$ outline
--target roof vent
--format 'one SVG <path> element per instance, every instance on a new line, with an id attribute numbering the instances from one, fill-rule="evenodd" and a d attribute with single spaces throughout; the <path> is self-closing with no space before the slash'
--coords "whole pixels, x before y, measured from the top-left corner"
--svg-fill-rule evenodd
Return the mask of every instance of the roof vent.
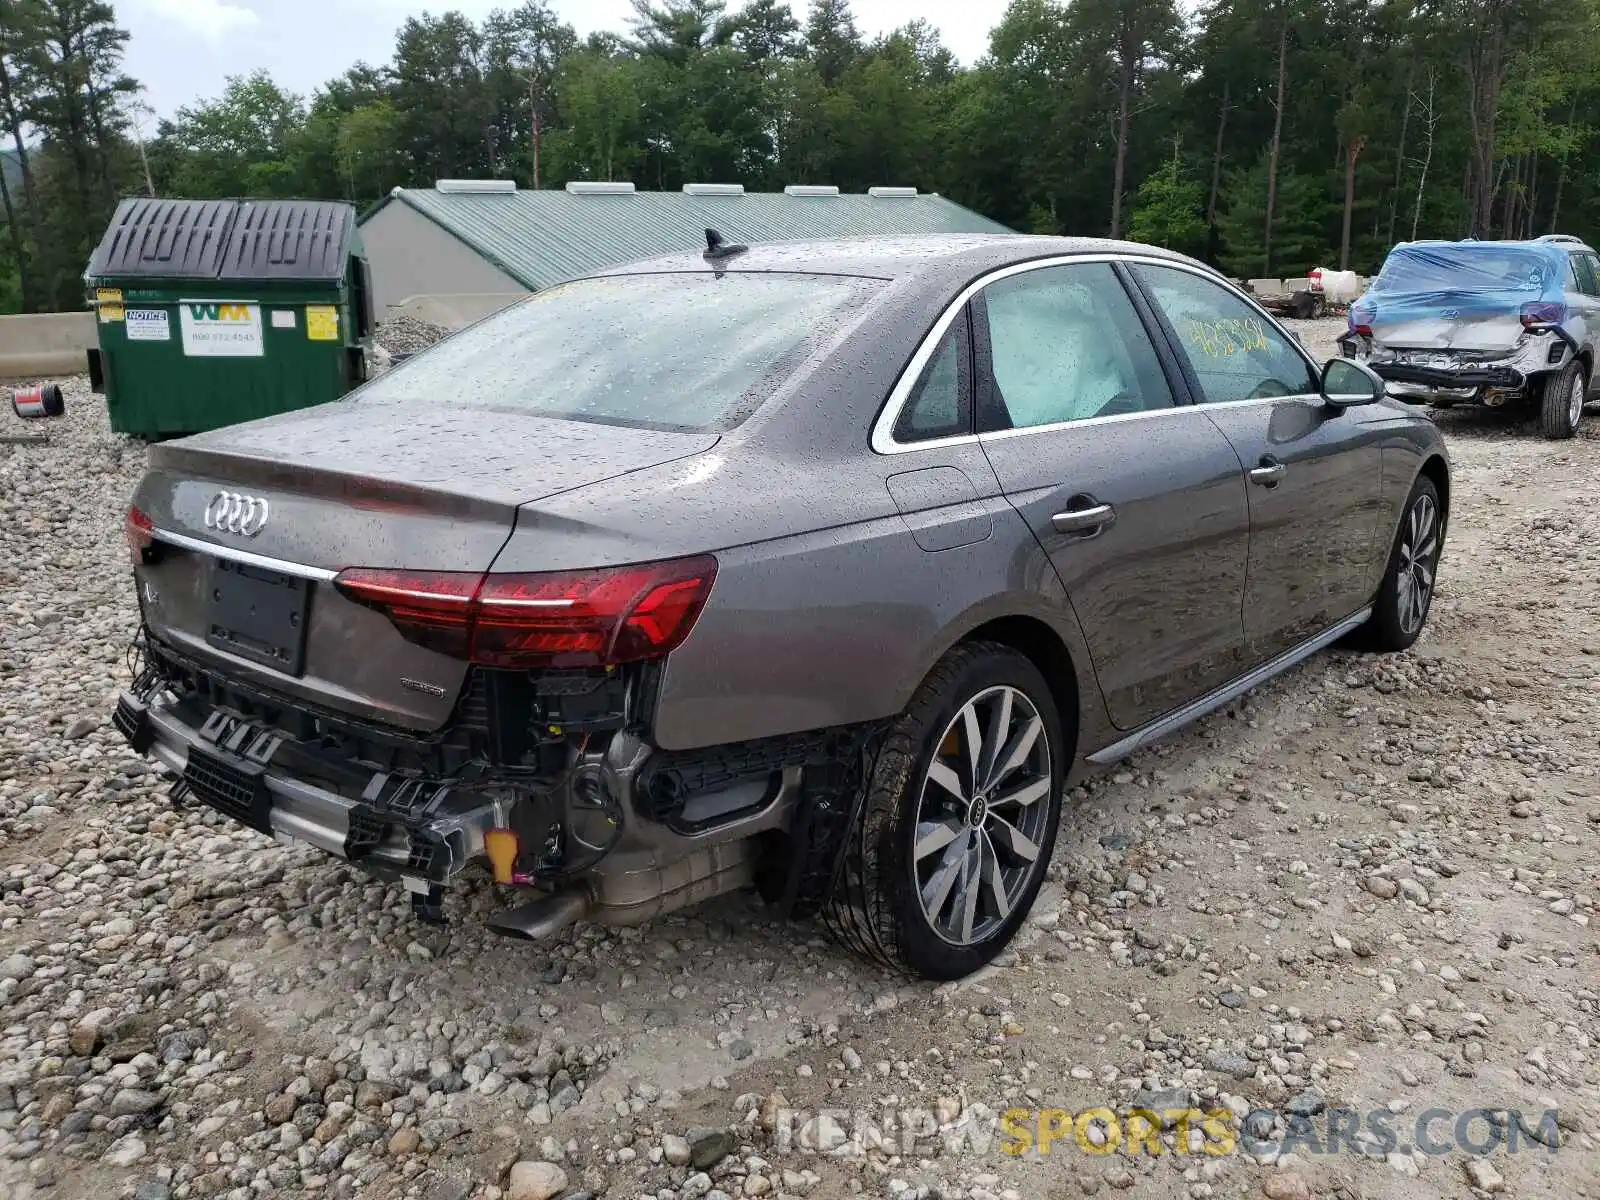
<path id="1" fill-rule="evenodd" d="M 635 186 L 632 182 L 596 181 L 568 181 L 565 186 L 566 193 L 574 195 L 603 195 L 634 194 Z"/>
<path id="2" fill-rule="evenodd" d="M 686 183 L 682 189 L 685 194 L 701 196 L 735 196 L 744 194 L 744 188 L 741 184 L 697 183 Z"/>
<path id="3" fill-rule="evenodd" d="M 876 198 L 915 198 L 918 194 L 916 187 L 875 186 L 868 189 L 868 196 Z"/>
<path id="4" fill-rule="evenodd" d="M 831 197 L 840 195 L 840 190 L 837 186 L 825 185 L 789 185 L 784 188 L 785 195 L 796 197 Z"/>
<path id="5" fill-rule="evenodd" d="M 514 193 L 517 189 L 515 181 L 506 180 L 442 179 L 436 181 L 435 188 L 438 192 L 446 194 L 501 194 Z"/>

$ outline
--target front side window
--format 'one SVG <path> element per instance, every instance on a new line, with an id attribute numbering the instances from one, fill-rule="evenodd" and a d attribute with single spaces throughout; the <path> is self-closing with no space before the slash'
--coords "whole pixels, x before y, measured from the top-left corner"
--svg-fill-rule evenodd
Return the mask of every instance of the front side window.
<path id="1" fill-rule="evenodd" d="M 1168 323 L 1200 389 L 1200 403 L 1221 403 L 1251 399 L 1317 394 L 1319 385 L 1304 357 L 1283 333 L 1257 310 L 1216 283 L 1192 273 L 1166 267 L 1138 265 L 1133 269 Z"/>
<path id="2" fill-rule="evenodd" d="M 853 322 L 882 284 L 875 280 L 836 276 L 730 271 L 621 275 L 561 284 L 500 312 L 400 365 L 356 393 L 356 401 L 436 405 L 442 402 L 524 412 L 533 415 L 664 430 L 696 431 L 728 428 L 744 418 L 816 351 Z"/>
<path id="3" fill-rule="evenodd" d="M 1124 287 L 1108 263 L 1084 263 L 1031 270 L 996 281 L 982 291 L 993 392 L 979 418 L 983 430 L 1023 428 L 1172 407 L 1173 397 L 1150 339 Z"/>

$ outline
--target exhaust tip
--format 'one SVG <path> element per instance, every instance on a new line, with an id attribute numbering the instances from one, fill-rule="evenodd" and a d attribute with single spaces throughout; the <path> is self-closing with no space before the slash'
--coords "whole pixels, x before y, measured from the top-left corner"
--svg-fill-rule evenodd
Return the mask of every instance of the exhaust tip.
<path id="1" fill-rule="evenodd" d="M 500 912 L 488 920 L 487 929 L 502 936 L 532 941 L 548 939 L 580 921 L 589 913 L 591 905 L 587 893 L 577 888 L 538 897 L 523 904 Z"/>

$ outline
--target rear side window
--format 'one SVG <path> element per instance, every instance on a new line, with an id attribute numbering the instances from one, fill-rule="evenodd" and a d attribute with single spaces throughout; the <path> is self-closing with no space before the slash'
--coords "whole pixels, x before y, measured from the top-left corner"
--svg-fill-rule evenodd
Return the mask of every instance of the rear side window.
<path id="1" fill-rule="evenodd" d="M 1596 275 L 1595 256 L 1585 253 L 1571 255 L 1570 260 L 1576 275 L 1578 290 L 1587 295 L 1593 296 L 1600 295 L 1600 279 Z"/>
<path id="2" fill-rule="evenodd" d="M 1110 264 L 1094 263 L 1040 268 L 998 280 L 982 291 L 988 344 L 991 391 L 980 422 L 984 430 L 1031 427 L 1171 407 L 1174 402 L 1154 348 L 1132 303 Z"/>
<path id="3" fill-rule="evenodd" d="M 896 443 L 907 444 L 971 433 L 971 391 L 966 317 L 964 311 L 942 338 L 938 348 L 925 367 L 916 387 L 896 421 L 893 434 Z"/>
<path id="4" fill-rule="evenodd" d="M 1306 360 L 1278 328 L 1247 303 L 1208 279 L 1172 268 L 1137 265 L 1133 269 L 1169 325 L 1199 387 L 1201 403 L 1220 403 L 1250 399 L 1315 394 L 1320 388 Z"/>
<path id="5" fill-rule="evenodd" d="M 527 412 L 535 415 L 673 431 L 724 429 L 740 422 L 817 351 L 851 323 L 882 284 L 874 280 L 834 276 L 729 271 L 615 276 L 560 285 L 507 309 L 424 352 L 360 390 L 360 400 L 461 404 Z"/>

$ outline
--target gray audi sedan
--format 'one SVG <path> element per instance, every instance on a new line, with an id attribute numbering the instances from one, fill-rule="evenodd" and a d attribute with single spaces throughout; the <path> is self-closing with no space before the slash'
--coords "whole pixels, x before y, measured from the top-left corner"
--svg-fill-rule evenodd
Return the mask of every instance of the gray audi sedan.
<path id="1" fill-rule="evenodd" d="M 994 957 L 1023 923 L 1050 861 L 1067 784 L 1226 703 L 1340 638 L 1383 652 L 1409 647 L 1426 621 L 1450 507 L 1450 467 L 1438 432 L 1360 363 L 1318 364 L 1248 296 L 1196 261 L 1134 244 L 1007 235 L 734 246 L 708 230 L 708 248 L 562 284 L 479 323 L 332 404 L 155 446 L 126 518 L 142 621 L 133 685 L 117 703 L 117 727 L 175 777 L 174 791 L 281 841 L 308 843 L 405 887 L 421 920 L 443 920 L 447 886 L 469 869 L 490 874 L 508 899 L 494 929 L 539 938 L 577 920 L 633 923 L 752 884 L 789 915 L 821 915 L 847 942 L 925 977 L 958 978 Z"/>

